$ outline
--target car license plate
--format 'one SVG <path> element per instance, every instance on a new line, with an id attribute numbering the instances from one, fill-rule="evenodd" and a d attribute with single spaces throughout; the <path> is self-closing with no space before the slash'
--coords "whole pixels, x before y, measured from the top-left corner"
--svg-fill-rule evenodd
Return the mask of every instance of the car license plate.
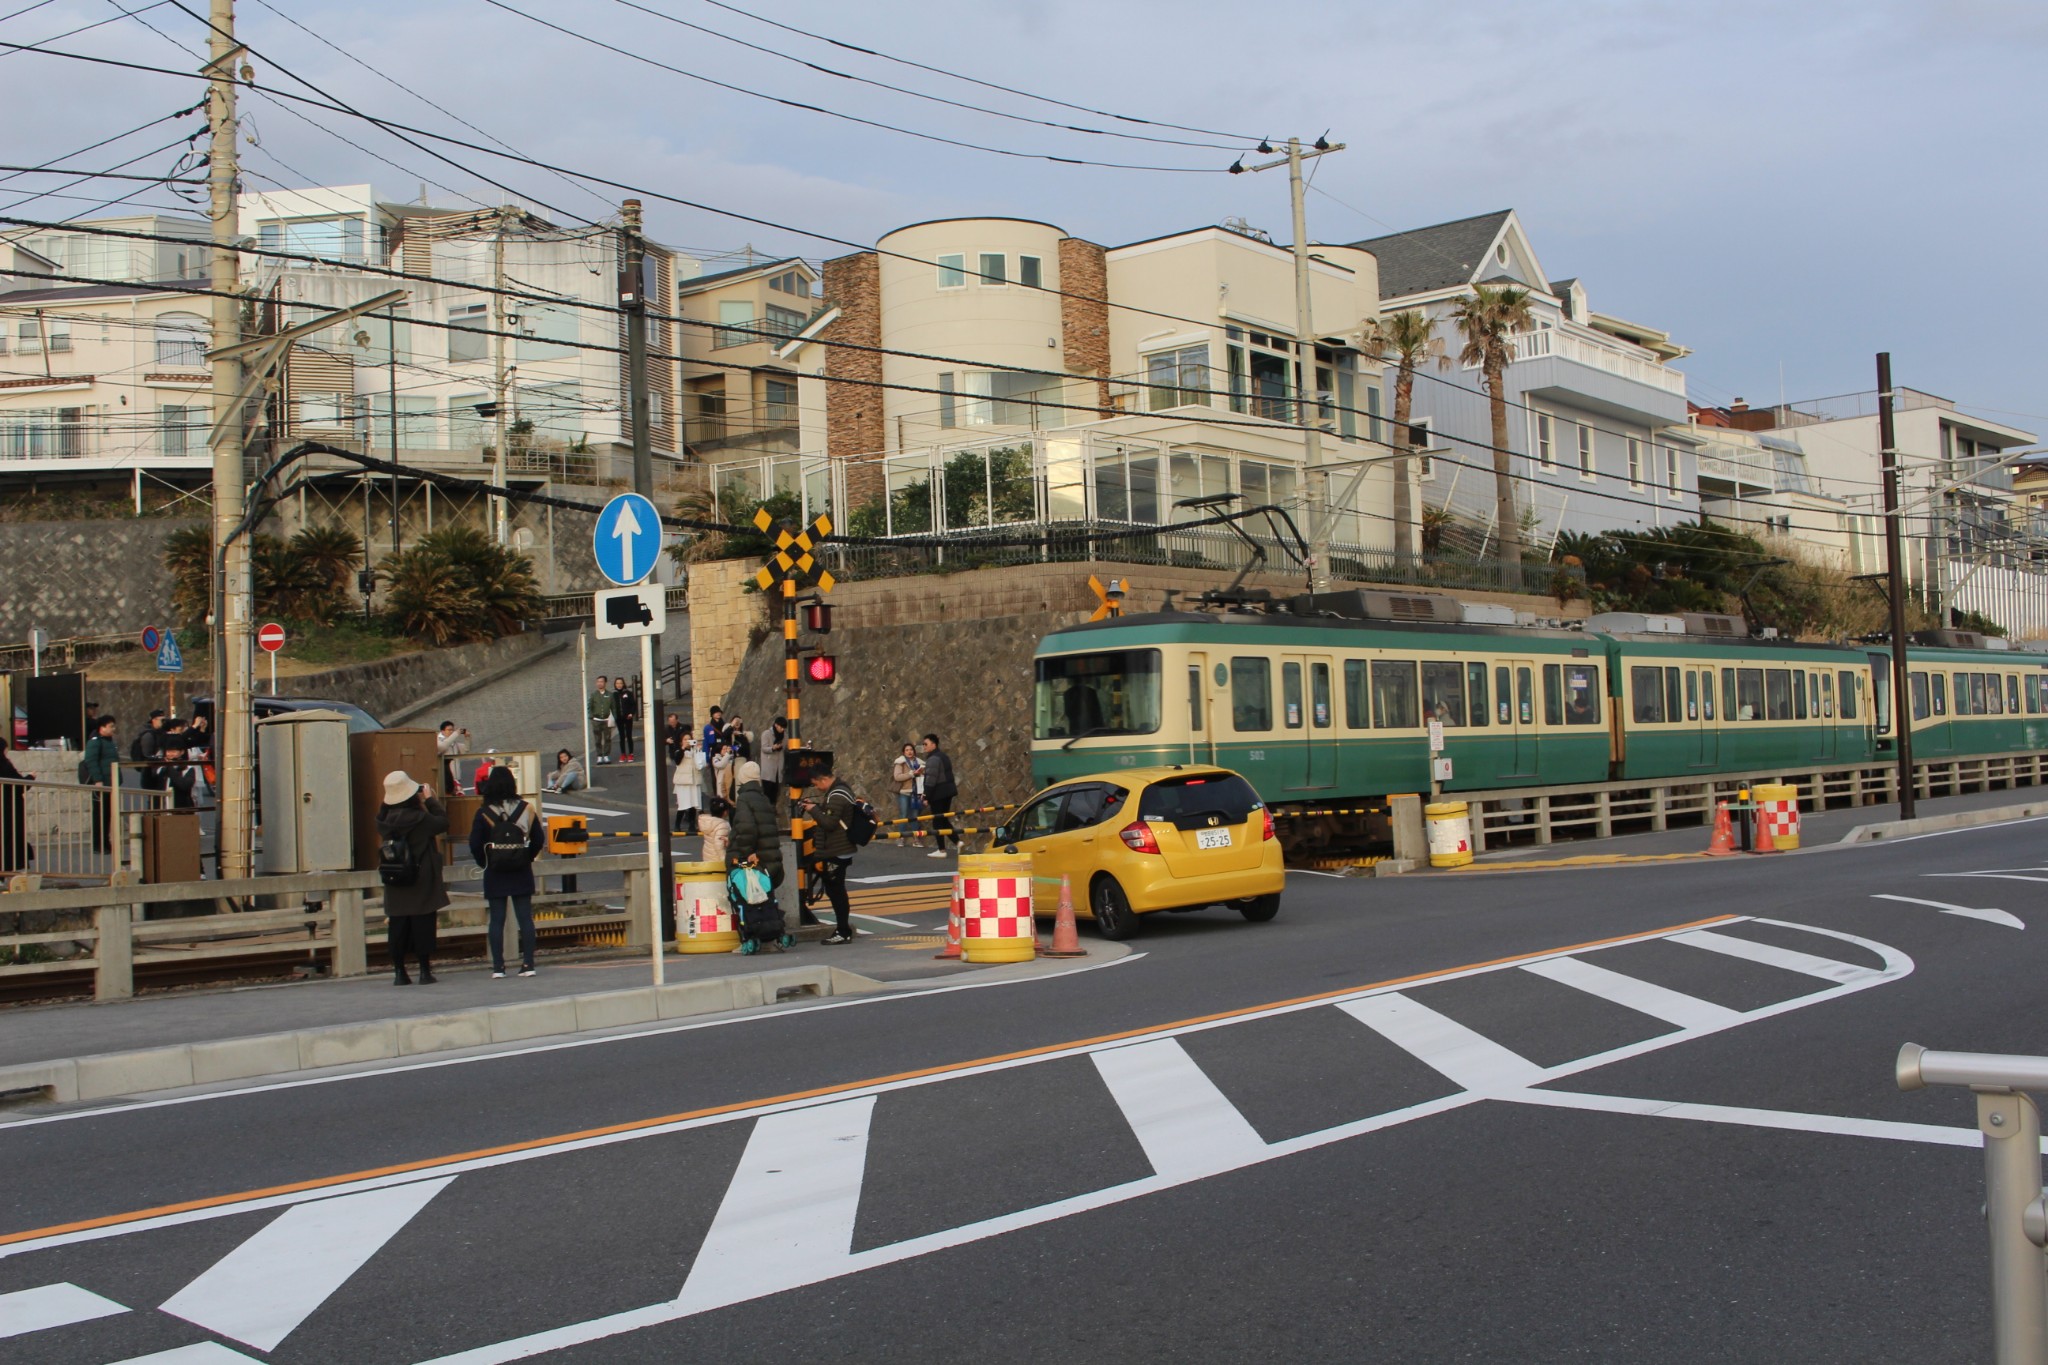
<path id="1" fill-rule="evenodd" d="M 1226 829 L 1206 829 L 1197 832 L 1197 846 L 1202 849 L 1231 847 L 1232 842 L 1231 830 Z"/>

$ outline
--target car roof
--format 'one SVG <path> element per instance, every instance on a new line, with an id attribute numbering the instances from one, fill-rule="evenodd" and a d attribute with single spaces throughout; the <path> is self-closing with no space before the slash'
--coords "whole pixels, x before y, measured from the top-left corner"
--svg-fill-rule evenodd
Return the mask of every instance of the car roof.
<path id="1" fill-rule="evenodd" d="M 1063 779 L 1050 785 L 1044 790 L 1084 783 L 1107 782 L 1122 786 L 1138 786 L 1178 777 L 1242 776 L 1229 769 L 1209 764 L 1187 764 L 1123 768 Z"/>

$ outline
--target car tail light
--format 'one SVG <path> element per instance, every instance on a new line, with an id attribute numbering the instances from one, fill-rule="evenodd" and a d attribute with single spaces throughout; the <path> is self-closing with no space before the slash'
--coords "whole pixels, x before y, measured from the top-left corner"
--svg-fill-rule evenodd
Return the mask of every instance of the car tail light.
<path id="1" fill-rule="evenodd" d="M 1148 824 L 1142 820 L 1131 824 L 1119 831 L 1119 837 L 1128 848 L 1141 853 L 1158 854 L 1160 850 L 1156 839 Z"/>
<path id="2" fill-rule="evenodd" d="M 1275 825 L 1270 811 L 1261 807 L 1261 814 L 1263 818 L 1263 840 L 1273 840 L 1276 836 Z"/>

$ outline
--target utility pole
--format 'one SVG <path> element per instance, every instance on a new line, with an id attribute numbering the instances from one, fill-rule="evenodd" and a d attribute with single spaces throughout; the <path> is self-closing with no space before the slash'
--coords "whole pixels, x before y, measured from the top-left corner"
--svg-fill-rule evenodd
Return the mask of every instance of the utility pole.
<path id="1" fill-rule="evenodd" d="M 642 234 L 642 204 L 638 198 L 623 200 L 622 269 L 619 286 L 619 303 L 626 317 L 628 359 L 629 409 L 632 442 L 634 491 L 652 500 L 653 496 L 650 423 L 651 407 L 648 379 L 647 324 L 645 289 L 645 243 Z"/>
<path id="2" fill-rule="evenodd" d="M 1892 669 L 1892 719 L 1897 759 L 1900 819 L 1914 819 L 1916 798 L 1911 725 L 1913 721 L 1907 651 L 1906 586 L 1903 562 L 1897 453 L 1894 434 L 1892 378 L 1889 353 L 1880 353 L 1876 356 L 1879 430 L 1887 560 L 1887 594 L 1889 602 Z"/>
<path id="3" fill-rule="evenodd" d="M 493 314 L 495 321 L 493 340 L 495 404 L 495 454 L 493 484 L 501 492 L 492 498 L 490 513 L 494 540 L 502 544 L 509 542 L 509 518 L 503 490 L 508 486 L 507 471 L 509 461 L 506 351 L 507 315 L 505 264 L 505 240 L 511 218 L 515 211 L 511 206 L 501 206 L 498 212 L 498 226 L 493 249 Z"/>
<path id="4" fill-rule="evenodd" d="M 1247 168 L 1233 165 L 1232 170 L 1246 169 L 1255 172 L 1284 165 L 1288 168 L 1292 219 L 1298 350 L 1296 370 L 1297 392 L 1301 397 L 1299 417 L 1303 430 L 1310 556 L 1310 583 L 1312 592 L 1328 591 L 1330 584 L 1329 560 L 1332 517 L 1328 496 L 1328 474 L 1322 452 L 1319 406 L 1315 400 L 1316 358 L 1311 312 L 1310 255 L 1305 216 L 1305 188 L 1302 173 L 1303 161 L 1345 149 L 1345 143 L 1331 144 L 1321 138 L 1305 153 L 1299 138 L 1289 138 L 1285 157 Z"/>
<path id="5" fill-rule="evenodd" d="M 216 616 L 212 632 L 220 787 L 216 846 L 218 875 L 226 879 L 251 876 L 254 828 L 252 751 L 250 549 L 247 537 L 231 539 L 244 516 L 246 491 L 244 432 L 239 409 L 243 402 L 243 360 L 236 354 L 212 361 L 212 401 L 216 408 L 212 447 L 214 545 L 226 547 L 217 560 Z M 209 81 L 209 210 L 212 221 L 212 345 L 217 350 L 241 342 L 239 284 L 235 68 L 243 52 L 234 35 L 234 0 L 210 0 L 209 60 L 203 70 Z"/>

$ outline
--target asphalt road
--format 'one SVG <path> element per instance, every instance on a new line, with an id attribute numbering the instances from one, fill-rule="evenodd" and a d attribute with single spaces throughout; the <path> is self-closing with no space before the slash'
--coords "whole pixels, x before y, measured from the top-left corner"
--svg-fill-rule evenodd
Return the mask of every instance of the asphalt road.
<path id="1" fill-rule="evenodd" d="M 1899 1094 L 1890 1078 L 1898 1045 L 2048 1053 L 2041 1020 L 2042 824 L 1774 858 L 1359 881 L 1297 874 L 1276 922 L 1253 926 L 1222 910 L 1148 920 L 1135 957 L 1064 977 L 845 1000 L 619 1038 L 90 1111 L 22 1113 L 0 1126 L 0 1357 L 66 1365 L 304 1362 L 902 1358 L 1965 1361 L 1989 1356 L 1981 1171 L 1966 1093 Z M 2001 910 L 2025 929 L 1949 910 Z"/>

